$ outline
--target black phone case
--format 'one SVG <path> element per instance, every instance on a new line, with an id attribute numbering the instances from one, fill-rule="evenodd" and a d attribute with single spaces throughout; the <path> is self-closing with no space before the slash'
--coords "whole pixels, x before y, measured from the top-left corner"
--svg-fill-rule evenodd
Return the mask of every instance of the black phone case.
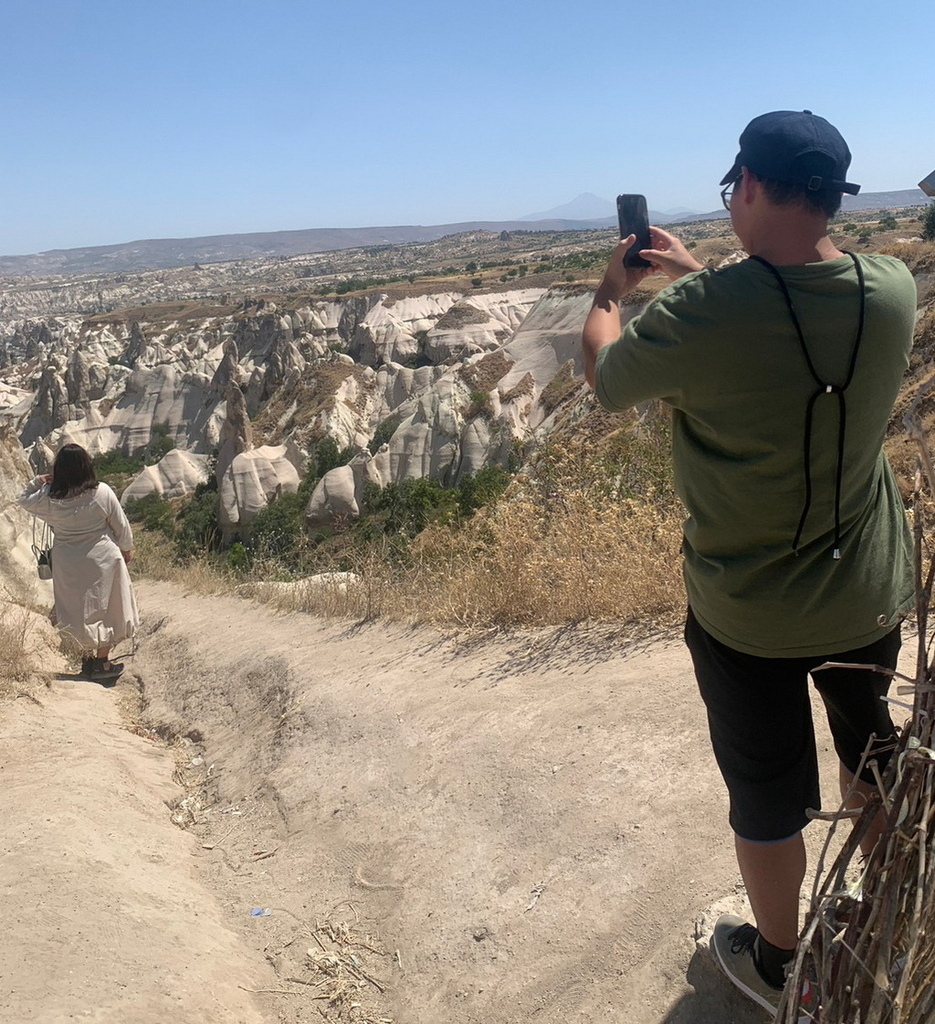
<path id="1" fill-rule="evenodd" d="M 624 238 L 631 234 L 636 234 L 636 241 L 627 252 L 624 258 L 624 265 L 628 267 L 643 268 L 653 265 L 637 255 L 638 251 L 652 248 L 648 217 L 648 211 L 645 196 L 637 194 L 624 194 L 617 197 L 617 206 L 620 237 Z"/>

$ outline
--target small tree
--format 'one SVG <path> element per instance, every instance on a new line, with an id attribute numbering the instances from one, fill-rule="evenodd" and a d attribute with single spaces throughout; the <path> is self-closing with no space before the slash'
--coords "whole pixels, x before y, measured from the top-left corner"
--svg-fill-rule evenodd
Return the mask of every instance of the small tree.
<path id="1" fill-rule="evenodd" d="M 389 442 L 398 427 L 402 421 L 399 415 L 393 414 L 383 420 L 379 423 L 371 440 L 368 445 L 370 452 L 374 455 L 382 445 Z"/>
<path id="2" fill-rule="evenodd" d="M 930 203 L 925 209 L 922 216 L 922 237 L 926 240 L 931 241 L 935 241 L 935 203 Z"/>
<path id="3" fill-rule="evenodd" d="M 155 465 L 170 451 L 176 447 L 174 439 L 170 435 L 170 427 L 168 423 L 158 424 L 153 423 L 151 431 L 150 441 L 144 454 L 144 460 L 147 465 Z"/>

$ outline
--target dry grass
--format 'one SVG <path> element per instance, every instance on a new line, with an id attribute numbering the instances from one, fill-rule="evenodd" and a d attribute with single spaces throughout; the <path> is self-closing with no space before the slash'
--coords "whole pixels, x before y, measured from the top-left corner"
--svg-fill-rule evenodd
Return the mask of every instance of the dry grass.
<path id="1" fill-rule="evenodd" d="M 606 431 L 607 421 L 597 413 L 591 431 L 582 419 L 575 419 L 576 438 L 550 444 L 497 503 L 461 526 L 430 527 L 419 536 L 408 558 L 401 561 L 392 540 L 377 541 L 350 556 L 357 580 L 342 578 L 284 583 L 251 583 L 241 591 L 280 608 L 368 619 L 378 617 L 475 627 L 558 624 L 585 620 L 670 622 L 682 611 L 684 600 L 679 554 L 683 510 L 673 495 L 669 478 L 667 421 L 658 417 L 647 422 Z"/>
<path id="2" fill-rule="evenodd" d="M 322 1000 L 336 1012 L 338 1019 L 355 1021 L 359 1024 L 376 1021 L 386 1024 L 392 1024 L 392 1018 L 377 1015 L 368 996 L 385 991 L 385 984 L 376 978 L 365 960 L 373 961 L 375 957 L 388 958 L 388 954 L 371 935 L 357 935 L 344 920 L 338 923 L 327 921 L 316 925 L 312 935 L 318 947 L 307 949 L 305 967 L 311 974 L 310 978 L 294 979 L 306 985 L 314 998 Z"/>
<path id="3" fill-rule="evenodd" d="M 23 684 L 35 679 L 41 675 L 40 654 L 42 644 L 35 631 L 35 611 L 17 602 L 6 590 L 0 593 L 0 698 L 16 696 L 23 692 Z"/>
<path id="4" fill-rule="evenodd" d="M 620 420 L 594 410 L 569 412 L 569 436 L 544 448 L 498 502 L 462 525 L 429 527 L 408 549 L 391 536 L 341 550 L 342 572 L 290 580 L 277 562 L 254 561 L 248 576 L 213 567 L 204 558 L 178 565 L 171 544 L 159 535 L 140 533 L 134 572 L 178 583 L 186 589 L 207 594 L 234 593 L 266 603 L 277 609 L 365 620 L 377 618 L 476 627 L 552 625 L 587 620 L 670 623 L 685 607 L 679 553 L 683 512 L 671 489 L 668 460 L 668 419 L 657 417 L 620 427 Z"/>
<path id="5" fill-rule="evenodd" d="M 29 611 L 5 599 L 0 609 L 0 662 L 1 666 L 0 685 L 4 682 L 20 682 L 29 678 L 33 671 L 33 661 L 30 645 L 31 624 Z"/>
<path id="6" fill-rule="evenodd" d="M 586 620 L 665 620 L 685 603 L 677 560 L 682 517 L 648 502 L 628 500 L 606 504 L 588 487 L 564 492 L 547 505 L 524 493 L 515 494 L 484 513 L 460 532 L 436 531 L 423 541 L 423 559 L 406 595 L 426 620 L 440 623 L 451 622 L 472 626 L 555 624 Z"/>
<path id="7" fill-rule="evenodd" d="M 205 558 L 194 558 L 179 562 L 175 545 L 161 533 L 139 529 L 135 534 L 134 558 L 130 566 L 131 575 L 172 582 L 189 591 L 209 595 L 230 593 L 241 580 L 232 573 L 216 567 Z"/>

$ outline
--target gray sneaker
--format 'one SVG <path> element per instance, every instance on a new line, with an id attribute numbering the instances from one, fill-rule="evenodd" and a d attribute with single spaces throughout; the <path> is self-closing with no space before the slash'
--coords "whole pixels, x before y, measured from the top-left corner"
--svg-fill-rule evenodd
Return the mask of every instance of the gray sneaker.
<path id="1" fill-rule="evenodd" d="M 758 933 L 756 927 L 733 915 L 722 915 L 716 922 L 711 941 L 711 945 L 723 970 L 732 983 L 746 995 L 775 1016 L 778 1010 L 783 990 L 774 988 L 761 977 L 754 963 L 754 946 Z M 818 1018 L 806 1008 L 812 1000 L 813 992 L 809 983 L 805 982 L 798 1024 L 809 1024 Z"/>

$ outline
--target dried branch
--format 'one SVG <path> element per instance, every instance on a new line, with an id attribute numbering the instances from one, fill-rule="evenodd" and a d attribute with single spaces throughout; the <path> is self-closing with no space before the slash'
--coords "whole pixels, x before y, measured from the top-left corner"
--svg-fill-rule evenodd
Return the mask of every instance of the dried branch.
<path id="1" fill-rule="evenodd" d="M 935 905 L 935 750 L 931 747 L 935 723 L 935 691 L 928 625 L 935 572 L 935 560 L 926 543 L 922 488 L 928 486 L 928 501 L 935 500 L 935 464 L 915 414 L 928 388 L 919 394 L 903 421 L 920 454 L 913 504 L 918 640 L 915 679 L 878 666 L 829 663 L 820 667 L 864 667 L 910 684 L 896 688 L 900 696 L 912 696 L 912 703 L 884 697 L 889 705 L 910 712 L 885 772 L 880 771 L 872 744 L 863 758 L 857 777 L 871 771 L 876 787 L 861 810 L 849 809 L 850 792 L 837 812 L 809 812 L 809 817 L 830 823 L 812 890 L 810 907 L 776 1022 L 790 1024 L 801 1019 L 800 994 L 806 979 L 817 991 L 817 1006 L 809 1011 L 824 1024 L 929 1024 L 935 1019 Z M 861 841 L 882 813 L 885 819 L 881 837 L 861 869 L 858 861 Z M 832 842 L 843 821 L 853 826 L 830 868 L 826 868 Z"/>

